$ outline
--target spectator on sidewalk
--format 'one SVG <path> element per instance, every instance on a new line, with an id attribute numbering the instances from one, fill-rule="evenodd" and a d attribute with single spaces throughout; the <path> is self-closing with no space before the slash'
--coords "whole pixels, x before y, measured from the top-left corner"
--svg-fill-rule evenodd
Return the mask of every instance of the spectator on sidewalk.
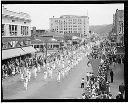
<path id="1" fill-rule="evenodd" d="M 111 83 L 113 83 L 113 76 L 114 74 L 111 68 L 110 75 L 111 79 Z"/>
<path id="2" fill-rule="evenodd" d="M 120 85 L 119 86 L 119 93 L 120 91 L 122 95 L 124 95 L 125 87 L 123 83 Z"/>
<path id="3" fill-rule="evenodd" d="M 81 84 L 81 88 L 84 88 L 84 78 L 82 78 Z"/>
<path id="4" fill-rule="evenodd" d="M 88 72 L 86 73 L 87 81 L 89 81 L 90 73 Z"/>
<path id="5" fill-rule="evenodd" d="M 123 99 L 123 97 L 120 91 L 116 97 L 116 99 Z"/>

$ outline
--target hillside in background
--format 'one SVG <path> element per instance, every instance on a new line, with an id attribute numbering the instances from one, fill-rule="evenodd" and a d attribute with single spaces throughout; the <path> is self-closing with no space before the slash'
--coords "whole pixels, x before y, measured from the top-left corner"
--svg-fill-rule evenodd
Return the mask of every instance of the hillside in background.
<path id="1" fill-rule="evenodd" d="M 90 26 L 90 30 L 93 32 L 95 32 L 101 35 L 108 33 L 112 30 L 112 24 L 108 24 L 110 25 L 94 25 Z"/>

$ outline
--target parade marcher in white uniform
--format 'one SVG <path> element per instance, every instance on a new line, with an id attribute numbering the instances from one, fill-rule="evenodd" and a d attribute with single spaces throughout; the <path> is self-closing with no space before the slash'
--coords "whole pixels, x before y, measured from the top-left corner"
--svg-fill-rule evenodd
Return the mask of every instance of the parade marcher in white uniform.
<path id="1" fill-rule="evenodd" d="M 28 85 L 28 78 L 26 74 L 26 77 L 24 79 L 24 86 L 27 91 Z"/>
<path id="2" fill-rule="evenodd" d="M 39 73 L 41 70 L 40 64 L 38 64 L 37 69 Z"/>
<path id="3" fill-rule="evenodd" d="M 34 66 L 34 71 L 33 69 L 34 75 L 35 79 L 37 76 L 37 69 L 35 65 Z"/>
<path id="4" fill-rule="evenodd" d="M 52 72 L 53 74 L 52 66 L 49 70 L 50 77 L 52 78 Z"/>
<path id="5" fill-rule="evenodd" d="M 48 73 L 46 70 L 44 73 L 44 78 L 46 81 Z"/>
<path id="6" fill-rule="evenodd" d="M 101 63 L 104 63 L 104 61 L 105 60 L 101 59 Z"/>
<path id="7" fill-rule="evenodd" d="M 20 75 L 22 82 L 24 80 L 23 73 L 23 68 L 21 66 L 20 72 L 21 76 Z"/>
<path id="8" fill-rule="evenodd" d="M 15 75 L 15 68 L 13 68 L 12 75 L 16 76 Z"/>
<path id="9" fill-rule="evenodd" d="M 61 74 L 59 70 L 57 77 L 57 81 L 60 82 L 60 78 Z"/>
<path id="10" fill-rule="evenodd" d="M 30 73 L 29 69 L 27 69 L 28 81 L 30 81 L 31 75 L 31 71 Z"/>

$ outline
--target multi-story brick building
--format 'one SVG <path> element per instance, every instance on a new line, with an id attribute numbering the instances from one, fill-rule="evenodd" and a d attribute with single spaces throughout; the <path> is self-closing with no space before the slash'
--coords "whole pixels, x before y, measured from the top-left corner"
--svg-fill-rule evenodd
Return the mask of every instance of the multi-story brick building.
<path id="1" fill-rule="evenodd" d="M 113 31 L 117 37 L 117 41 L 115 41 L 119 43 L 120 42 L 125 42 L 123 41 L 124 37 L 124 10 L 119 10 L 117 9 L 115 14 L 113 14 Z"/>
<path id="2" fill-rule="evenodd" d="M 2 6 L 2 60 L 5 59 L 17 56 L 23 55 L 31 51 L 32 50 L 30 38 L 31 36 L 31 29 L 30 31 L 31 20 L 29 14 L 20 12 L 21 13 L 19 13 L 12 11 L 6 10 L 8 9 Z"/>
<path id="3" fill-rule="evenodd" d="M 59 17 L 61 18 L 54 18 L 54 17 L 49 19 L 50 23 L 50 30 L 56 31 L 57 32 L 61 34 L 74 33 L 80 33 L 82 37 L 84 36 L 88 36 L 89 32 L 89 17 L 87 16 L 83 16 L 69 15 L 63 15 L 61 16 Z"/>

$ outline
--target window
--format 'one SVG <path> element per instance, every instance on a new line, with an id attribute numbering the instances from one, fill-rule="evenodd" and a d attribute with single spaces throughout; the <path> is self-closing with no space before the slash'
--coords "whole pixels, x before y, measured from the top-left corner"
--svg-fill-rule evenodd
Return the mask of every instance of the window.
<path id="1" fill-rule="evenodd" d="M 15 22 L 15 20 L 12 20 L 12 22 Z"/>
<path id="2" fill-rule="evenodd" d="M 28 35 L 28 27 L 26 26 L 21 26 L 21 34 L 24 35 Z"/>
<path id="3" fill-rule="evenodd" d="M 11 36 L 16 36 L 17 34 L 17 25 L 9 25 L 9 31 Z"/>
<path id="4" fill-rule="evenodd" d="M 4 28 L 5 24 L 2 24 L 2 36 L 5 36 L 5 33 Z"/>

